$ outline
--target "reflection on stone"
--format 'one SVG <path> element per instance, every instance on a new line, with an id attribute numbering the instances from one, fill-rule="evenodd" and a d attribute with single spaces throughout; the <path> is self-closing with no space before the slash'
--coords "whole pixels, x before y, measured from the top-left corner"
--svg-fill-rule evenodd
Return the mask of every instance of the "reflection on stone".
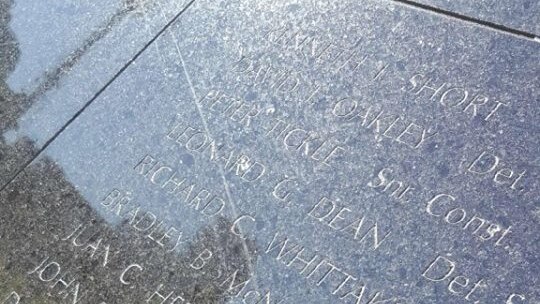
<path id="1" fill-rule="evenodd" d="M 253 241 L 239 237 L 231 228 L 233 223 L 222 216 L 200 230 L 195 237 L 172 251 L 158 245 L 170 232 L 161 227 L 154 229 L 149 236 L 143 234 L 149 228 L 142 213 L 131 222 L 127 219 L 115 226 L 106 222 L 64 177 L 62 170 L 46 158 L 30 166 L 20 178 L 12 183 L 0 196 L 2 208 L 0 232 L 1 266 L 0 296 L 4 297 L 15 291 L 23 303 L 55 303 L 61 299 L 68 299 L 68 303 L 99 303 L 103 301 L 107 303 L 164 303 L 164 298 L 171 302 L 176 298 L 178 303 L 223 303 L 223 299 L 245 292 L 252 275 L 250 268 L 257 262 Z"/>
<path id="2" fill-rule="evenodd" d="M 24 93 L 17 93 L 12 91 L 7 83 L 7 78 L 11 72 L 15 69 L 20 53 L 17 42 L 13 33 L 10 28 L 9 23 L 11 19 L 10 10 L 13 4 L 13 0 L 0 1 L 0 36 L 2 36 L 0 43 L 0 121 L 0 134 L 4 134 L 6 131 L 17 128 L 17 120 L 25 111 L 31 103 L 28 96 Z M 0 137 L 0 164 L 2 164 L 2 170 L 0 170 L 0 188 L 3 187 L 17 169 L 20 168 L 21 160 L 27 158 L 36 152 L 32 142 L 28 138 L 23 138 L 11 143 L 6 142 L 5 135 Z"/>
<path id="3" fill-rule="evenodd" d="M 88 29 L 61 23 L 67 20 L 58 20 L 56 26 L 67 33 L 56 33 L 57 29 L 38 28 L 31 31 L 35 34 L 47 37 L 52 43 L 62 39 L 62 35 L 76 36 L 79 45 L 66 45 L 61 49 L 51 51 L 48 55 L 56 58 L 46 58 L 43 63 L 46 67 L 32 67 L 32 75 L 17 76 L 24 80 L 18 80 L 17 89 L 13 89 L 8 80 L 11 74 L 15 72 L 18 65 L 29 65 L 25 62 L 20 62 L 23 51 L 27 58 L 32 58 L 54 46 L 40 45 L 41 40 L 30 43 L 30 48 L 21 50 L 17 37 L 10 25 L 13 19 L 12 12 L 15 5 L 20 6 L 18 18 L 47 18 L 44 12 L 32 12 L 39 9 L 23 1 L 9 0 L 1 0 L 0 5 L 0 116 L 0 164 L 3 168 L 0 172 L 0 188 L 10 181 L 17 172 L 34 156 L 44 143 L 70 119 L 101 87 L 97 87 L 91 92 L 86 92 L 88 84 L 80 84 L 80 89 L 75 89 L 76 93 L 70 92 L 71 88 L 65 83 L 66 78 L 87 77 L 83 81 L 90 82 L 91 86 L 104 85 L 152 36 L 151 31 L 147 39 L 141 34 L 133 41 L 126 41 L 132 54 L 127 54 L 118 62 L 115 57 L 114 49 L 107 51 L 111 57 L 113 67 L 117 66 L 116 70 L 102 72 L 94 66 L 89 70 L 86 62 L 79 67 L 84 57 L 93 57 L 97 54 L 87 55 L 91 51 L 101 50 L 108 41 L 102 42 L 108 37 L 112 39 L 126 29 L 126 25 L 134 25 L 132 20 L 148 22 L 155 21 L 154 25 L 144 25 L 147 30 L 166 23 L 170 12 L 162 12 L 170 7 L 158 2 L 134 0 L 120 0 L 112 1 L 105 7 L 97 9 L 105 18 L 101 24 L 88 24 L 91 30 L 85 37 L 78 37 Z M 36 134 L 25 134 L 20 128 L 20 120 L 35 105 L 46 107 L 44 111 L 56 111 L 46 109 L 48 103 L 60 101 L 50 100 L 48 94 L 55 90 L 60 91 L 65 90 L 71 99 L 75 93 L 75 100 L 66 100 L 67 105 L 80 105 L 73 109 L 65 111 L 69 114 L 55 115 L 51 113 L 45 113 L 45 117 L 64 117 L 65 121 L 53 121 L 49 118 L 40 122 L 43 126 L 41 138 L 35 138 Z M 87 18 L 86 14 L 92 14 L 85 5 L 93 6 L 91 2 L 78 4 L 62 3 L 57 4 L 81 19 Z M 40 114 L 33 113 L 29 116 L 33 124 L 39 124 Z M 149 12 L 156 14 L 155 10 L 160 10 L 158 22 L 145 15 Z M 30 20 L 28 23 L 35 27 L 40 25 L 40 20 Z M 181 7 L 182 2 L 172 5 Z M 34 13 L 31 17 L 24 15 Z"/>
<path id="4" fill-rule="evenodd" d="M 87 51 L 98 41 L 113 30 L 118 23 L 138 6 L 131 0 L 125 0 L 121 10 L 112 15 L 107 22 L 90 35 L 75 51 L 67 55 L 66 59 L 56 68 L 44 72 L 39 85 L 30 93 L 23 92 L 19 93 L 13 92 L 7 83 L 8 75 L 14 70 L 18 60 L 20 52 L 14 33 L 10 28 L 10 9 L 15 0 L 7 0 L 0 3 L 2 9 L 1 14 L 0 34 L 6 38 L 0 50 L 2 57 L 0 69 L 0 118 L 0 133 L 4 134 L 8 130 L 18 129 L 17 121 L 46 91 L 57 86 L 62 77 L 66 75 Z M 30 139 L 24 136 L 14 143 L 6 142 L 5 135 L 0 140 L 0 163 L 5 164 L 0 176 L 0 188 L 4 186 L 23 164 L 25 160 L 36 154 L 37 150 Z"/>

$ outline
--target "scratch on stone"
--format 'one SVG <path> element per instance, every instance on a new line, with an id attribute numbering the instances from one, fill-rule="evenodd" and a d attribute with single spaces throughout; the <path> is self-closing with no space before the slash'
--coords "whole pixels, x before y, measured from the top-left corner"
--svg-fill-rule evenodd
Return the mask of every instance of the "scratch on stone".
<path id="1" fill-rule="evenodd" d="M 191 93 L 193 97 L 193 101 L 196 107 L 199 116 L 203 125 L 204 130 L 208 137 L 213 138 L 209 129 L 201 108 L 197 102 L 198 98 L 190 76 L 187 70 L 185 62 L 180 49 L 179 43 L 176 36 L 172 30 L 168 29 L 169 32 L 172 38 L 181 63 L 183 71 L 189 85 Z M 225 176 L 224 169 L 219 165 L 219 170 L 224 186 L 227 198 L 231 204 L 231 210 L 234 217 L 236 218 L 239 216 L 237 210 L 235 201 L 233 199 L 228 182 Z M 242 238 L 242 243 L 244 252 L 248 263 L 248 268 L 254 285 L 257 290 L 256 276 L 251 263 L 251 259 L 246 241 Z M 163 12 L 162 6 L 160 6 L 163 17 L 166 18 Z"/>

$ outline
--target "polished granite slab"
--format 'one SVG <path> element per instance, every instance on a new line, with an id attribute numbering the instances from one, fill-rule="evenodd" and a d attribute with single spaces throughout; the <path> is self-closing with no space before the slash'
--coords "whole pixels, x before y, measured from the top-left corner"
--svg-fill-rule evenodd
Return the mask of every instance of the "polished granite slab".
<path id="1" fill-rule="evenodd" d="M 532 34 L 540 38 L 540 1 L 536 0 L 503 1 L 491 0 L 472 1 L 462 0 L 413 0 L 412 2 L 424 4 L 470 17 L 500 25 Z"/>
<path id="2" fill-rule="evenodd" d="M 0 187 L 4 186 L 35 154 L 60 129 L 140 50 L 178 13 L 184 8 L 188 1 L 141 1 L 137 0 L 91 1 L 58 1 L 0 0 L 0 167 Z"/>
<path id="3" fill-rule="evenodd" d="M 35 159 L 0 195 L 0 297 L 6 303 L 415 303 L 538 303 L 539 201 L 538 96 L 540 44 L 383 2 L 243 1 L 233 3 L 226 1 L 197 1 Z"/>

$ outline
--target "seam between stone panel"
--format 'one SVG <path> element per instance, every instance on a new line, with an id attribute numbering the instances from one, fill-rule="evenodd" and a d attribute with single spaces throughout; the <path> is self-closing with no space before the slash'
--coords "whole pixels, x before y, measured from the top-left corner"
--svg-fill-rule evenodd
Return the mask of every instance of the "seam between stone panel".
<path id="1" fill-rule="evenodd" d="M 23 172 L 34 160 L 38 158 L 49 145 L 72 123 L 115 81 L 134 61 L 168 29 L 184 12 L 188 10 L 195 1 L 196 0 L 191 0 L 188 4 L 167 23 L 162 29 L 139 50 L 117 73 L 80 109 L 50 138 L 47 141 L 39 150 L 35 155 L 25 162 L 23 166 L 0 188 L 0 193 Z"/>
<path id="2" fill-rule="evenodd" d="M 465 15 L 447 10 L 432 6 L 415 2 L 416 1 L 404 0 L 389 0 L 397 4 L 418 10 L 431 13 L 436 15 L 448 17 L 452 19 L 456 19 L 462 22 L 470 23 L 483 28 L 505 34 L 535 42 L 540 43 L 540 37 L 532 33 L 525 31 L 513 28 L 500 24 L 476 18 Z"/>

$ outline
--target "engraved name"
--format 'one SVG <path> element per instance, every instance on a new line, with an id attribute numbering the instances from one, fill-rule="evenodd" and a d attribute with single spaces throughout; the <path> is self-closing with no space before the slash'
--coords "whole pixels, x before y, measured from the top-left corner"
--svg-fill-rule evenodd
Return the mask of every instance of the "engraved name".
<path id="1" fill-rule="evenodd" d="M 377 221 L 364 215 L 359 215 L 358 212 L 348 208 L 327 197 L 323 196 L 311 209 L 308 213 L 308 217 L 313 219 L 336 232 L 338 232 L 357 242 L 366 244 L 372 250 L 378 249 L 389 236 L 392 231 L 381 231 Z M 367 242 L 371 239 L 371 243 Z"/>
<path id="2" fill-rule="evenodd" d="M 361 127 L 374 133 L 377 141 L 381 141 L 385 139 L 393 141 L 412 149 L 419 149 L 439 133 L 431 127 L 427 126 L 423 126 L 411 120 L 395 114 L 389 113 L 383 109 L 379 109 L 375 106 L 364 103 L 354 98 L 347 97 L 337 100 L 333 105 L 332 110 L 332 114 L 343 122 L 355 122 Z"/>
<path id="3" fill-rule="evenodd" d="M 101 205 L 110 213 L 125 220 L 132 229 L 150 240 L 155 244 L 169 252 L 175 250 L 178 246 L 186 241 L 181 230 L 167 223 L 151 212 L 143 209 L 140 204 L 136 203 L 134 196 L 129 192 L 117 189 L 113 189 L 101 200 Z"/>
<path id="4" fill-rule="evenodd" d="M 68 270 L 63 269 L 61 264 L 47 256 L 33 269 L 27 273 L 28 276 L 36 278 L 46 286 L 49 291 L 49 295 L 61 298 L 72 304 L 78 304 L 82 297 L 81 284 Z"/>
<path id="5" fill-rule="evenodd" d="M 280 145 L 284 146 L 286 150 L 296 153 L 311 160 L 329 167 L 331 167 L 348 149 L 340 143 L 328 136 L 319 135 L 317 132 L 307 130 L 299 126 L 287 122 L 279 118 L 274 118 L 269 129 L 264 136 L 278 141 Z"/>
<path id="6" fill-rule="evenodd" d="M 435 80 L 424 74 L 418 73 L 411 76 L 408 81 L 408 85 L 403 90 L 414 94 L 416 100 L 426 99 L 432 102 L 436 102 L 442 106 L 449 109 L 461 112 L 469 116 L 470 119 L 478 118 L 487 121 L 492 120 L 498 116 L 504 108 L 508 108 L 509 104 L 488 96 L 487 94 L 480 92 L 476 92 L 469 88 Z"/>
<path id="7" fill-rule="evenodd" d="M 383 291 L 373 290 L 359 278 L 355 276 L 329 259 L 292 240 L 288 237 L 275 233 L 272 239 L 268 244 L 264 252 L 272 257 L 277 261 L 289 268 L 295 271 L 317 287 L 325 286 L 325 289 L 330 288 L 329 292 L 337 298 L 345 303 L 365 304 L 384 303 L 400 303 L 401 299 L 394 297 L 385 297 Z"/>
<path id="8" fill-rule="evenodd" d="M 185 177 L 181 173 L 182 171 L 177 168 L 170 166 L 150 155 L 145 155 L 136 165 L 134 169 L 138 175 L 142 176 L 147 181 L 151 184 L 157 187 L 172 197 L 203 215 L 208 217 L 221 216 L 227 204 L 226 201 L 214 191 L 201 186 Z"/>
<path id="9" fill-rule="evenodd" d="M 222 167 L 225 172 L 234 172 L 235 176 L 240 177 L 243 181 L 252 182 L 259 180 L 264 176 L 267 170 L 265 165 L 251 157 L 223 143 L 219 143 L 215 140 L 211 138 L 202 130 L 190 126 L 182 122 L 179 113 L 177 119 L 173 126 L 166 135 L 166 139 L 170 140 L 183 147 L 189 152 L 199 154 L 207 157 L 210 161 L 215 163 Z M 169 169 L 161 169 L 167 171 Z"/>

